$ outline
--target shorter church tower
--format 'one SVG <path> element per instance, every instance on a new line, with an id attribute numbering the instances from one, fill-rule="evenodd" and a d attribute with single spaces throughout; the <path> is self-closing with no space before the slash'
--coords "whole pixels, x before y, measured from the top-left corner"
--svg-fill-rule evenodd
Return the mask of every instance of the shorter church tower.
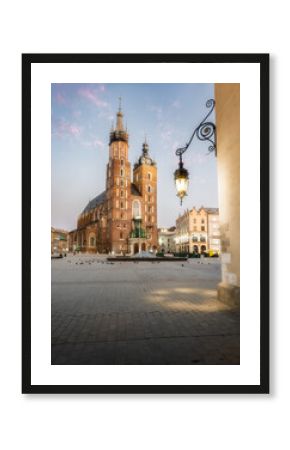
<path id="1" fill-rule="evenodd" d="M 157 169 L 156 164 L 150 156 L 148 143 L 145 138 L 142 148 L 142 153 L 134 167 L 133 174 L 133 182 L 142 196 L 141 213 L 141 226 L 145 231 L 147 239 L 147 246 L 146 250 L 155 250 L 157 247 L 158 232 L 157 234 Z"/>

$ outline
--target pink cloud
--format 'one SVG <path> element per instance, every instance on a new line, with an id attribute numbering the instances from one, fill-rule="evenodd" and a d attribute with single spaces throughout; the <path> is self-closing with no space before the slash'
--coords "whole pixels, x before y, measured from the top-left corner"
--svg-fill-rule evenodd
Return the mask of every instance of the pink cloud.
<path id="1" fill-rule="evenodd" d="M 100 140 L 96 139 L 94 142 L 95 147 L 96 146 L 100 146 L 98 147 L 104 148 L 104 143 Z"/>
<path id="2" fill-rule="evenodd" d="M 65 98 L 60 92 L 57 92 L 56 96 L 56 100 L 58 104 L 64 104 L 66 103 Z"/>
<path id="3" fill-rule="evenodd" d="M 73 135 L 74 136 L 78 136 L 80 133 L 80 128 L 78 126 L 74 125 L 69 125 L 68 129 L 69 133 Z"/>
<path id="4" fill-rule="evenodd" d="M 176 100 L 172 102 L 172 106 L 175 108 L 180 108 L 181 104 L 180 106 L 180 101 L 178 100 Z"/>
<path id="5" fill-rule="evenodd" d="M 76 124 L 72 124 L 64 120 L 58 120 L 52 127 L 52 135 L 60 137 L 62 137 L 66 135 L 71 135 L 69 136 L 77 137 L 79 136 L 81 132 L 81 128 L 77 125 Z"/>
<path id="6" fill-rule="evenodd" d="M 105 108 L 108 107 L 108 103 L 101 99 L 98 93 L 95 89 L 87 88 L 83 88 L 78 91 L 80 96 L 84 97 L 85 98 L 91 102 L 96 106 L 101 108 Z M 103 92 L 104 91 L 100 88 L 99 90 Z"/>
<path id="7" fill-rule="evenodd" d="M 201 165 L 207 162 L 208 160 L 207 156 L 209 155 L 206 153 L 195 153 L 195 151 L 192 155 L 192 159 L 193 163 L 197 165 L 197 164 Z"/>
<path id="8" fill-rule="evenodd" d="M 167 141 L 171 139 L 173 131 L 170 129 L 163 129 L 165 130 L 161 131 L 160 135 L 162 139 L 162 140 Z"/>
<path id="9" fill-rule="evenodd" d="M 94 139 L 90 141 L 83 141 L 82 144 L 83 146 L 93 148 L 99 147 L 99 148 L 103 149 L 105 146 L 104 142 L 98 139 Z"/>

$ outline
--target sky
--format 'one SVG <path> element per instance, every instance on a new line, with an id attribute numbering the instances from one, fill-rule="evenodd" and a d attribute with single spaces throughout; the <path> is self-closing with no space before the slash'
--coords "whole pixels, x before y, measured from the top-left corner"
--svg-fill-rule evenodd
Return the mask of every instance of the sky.
<path id="1" fill-rule="evenodd" d="M 208 152 L 208 143 L 200 141 L 195 137 L 184 155 L 184 165 L 189 172 L 189 180 L 188 196 L 184 198 L 182 207 L 176 193 L 173 174 L 178 165 L 178 159 L 174 152 L 177 148 L 185 145 L 196 127 L 208 112 L 205 103 L 210 98 L 214 98 L 214 84 L 60 84 L 51 84 L 51 119 L 52 223 L 53 227 L 71 230 L 76 228 L 77 218 L 89 200 L 105 190 L 105 174 L 109 151 L 108 143 L 110 130 L 119 106 L 119 96 L 122 100 L 122 109 L 129 134 L 129 160 L 132 166 L 140 155 L 145 136 L 149 145 L 150 156 L 156 161 L 158 172 L 158 227 L 168 227 L 173 226 L 178 215 L 195 206 L 218 207 L 216 157 Z M 214 122 L 214 114 L 209 118 Z"/>

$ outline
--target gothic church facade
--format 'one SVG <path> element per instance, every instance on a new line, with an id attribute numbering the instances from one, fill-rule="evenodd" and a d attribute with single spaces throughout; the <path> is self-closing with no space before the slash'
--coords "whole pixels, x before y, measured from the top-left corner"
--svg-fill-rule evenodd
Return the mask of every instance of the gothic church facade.
<path id="1" fill-rule="evenodd" d="M 70 232 L 70 251 L 76 251 L 98 253 L 112 253 L 118 255 L 135 254 L 142 251 L 157 251 L 157 169 L 156 164 L 149 155 L 149 148 L 147 142 L 143 142 L 142 154 L 134 165 L 132 178 L 131 164 L 128 158 L 129 136 L 123 124 L 123 114 L 120 108 L 117 114 L 116 126 L 111 129 L 109 140 L 109 159 L 106 170 L 106 189 L 87 204 L 79 216 L 77 222 L 77 228 Z"/>

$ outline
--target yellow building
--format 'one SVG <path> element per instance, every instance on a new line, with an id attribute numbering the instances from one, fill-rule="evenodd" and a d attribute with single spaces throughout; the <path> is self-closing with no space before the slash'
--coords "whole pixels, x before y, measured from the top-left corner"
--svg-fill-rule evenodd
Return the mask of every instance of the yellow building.
<path id="1" fill-rule="evenodd" d="M 176 221 L 176 233 L 175 240 L 177 253 L 183 252 L 188 253 L 198 253 L 211 252 L 219 254 L 220 250 L 219 221 L 219 212 L 218 208 L 207 208 L 201 207 L 199 210 L 194 207 L 190 210 L 186 210 L 183 215 L 179 216 Z"/>
<path id="2" fill-rule="evenodd" d="M 68 231 L 51 227 L 51 254 L 62 254 L 62 255 L 68 252 L 69 250 L 69 233 Z"/>

